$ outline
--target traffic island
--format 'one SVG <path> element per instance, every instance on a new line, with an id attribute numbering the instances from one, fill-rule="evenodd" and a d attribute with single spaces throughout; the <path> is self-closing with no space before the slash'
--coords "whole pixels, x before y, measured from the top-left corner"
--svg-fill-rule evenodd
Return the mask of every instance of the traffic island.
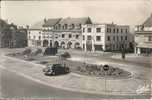
<path id="1" fill-rule="evenodd" d="M 42 68 L 44 68 L 44 65 L 34 63 L 34 62 L 25 61 L 17 59 L 11 58 L 6 58 L 11 60 L 7 60 L 7 64 L 5 61 L 4 65 L 8 65 L 6 66 L 10 68 L 7 70 L 12 70 L 28 78 L 46 85 L 71 91 L 81 92 L 90 93 L 110 95 L 149 95 L 150 91 L 148 86 L 150 85 L 149 80 L 146 80 L 138 79 L 135 77 L 127 78 L 131 76 L 130 72 L 133 73 L 133 72 L 137 75 L 141 74 L 139 73 L 141 72 L 135 70 L 142 67 L 138 67 L 130 65 L 125 65 L 124 63 L 122 68 L 127 68 L 125 69 L 121 70 L 121 65 L 116 63 L 115 65 L 110 64 L 110 62 L 108 62 L 110 65 L 107 71 L 107 66 L 104 67 L 103 65 L 99 67 L 100 66 L 95 67 L 87 67 L 88 69 L 86 70 L 91 70 L 91 69 L 95 71 L 91 72 L 87 71 L 83 72 L 82 68 L 80 67 L 85 68 L 82 66 L 84 66 L 82 62 L 72 61 L 65 60 L 65 62 L 68 62 L 72 72 L 66 75 L 62 75 L 56 76 L 46 77 L 42 71 Z M 133 67 L 132 68 L 136 67 L 136 69 L 131 70 L 130 69 L 128 74 L 127 70 L 129 67 Z M 56 60 L 49 59 L 52 63 Z M 43 59 L 45 58 L 41 58 L 41 61 L 47 61 Z M 146 87 L 147 90 L 143 89 L 143 87 Z M 119 77 L 119 79 L 115 77 L 118 75 Z M 93 65 L 85 64 L 91 66 Z M 104 71 L 102 74 L 101 72 L 104 70 Z M 42 62 L 45 63 L 49 63 L 47 62 Z M 91 76 L 95 76 L 96 77 L 91 77 Z M 119 67 L 118 69 L 115 67 Z M 100 71 L 96 71 L 100 69 Z M 23 67 L 20 66 L 23 65 Z M 101 74 L 101 75 L 99 74 L 100 72 Z M 14 65 L 13 67 L 11 66 Z M 41 66 L 43 67 L 38 67 Z M 90 73 L 92 74 L 87 74 Z"/>
<path id="2" fill-rule="evenodd" d="M 84 75 L 98 77 L 105 77 L 109 79 L 122 79 L 131 78 L 131 73 L 122 69 L 115 67 L 107 65 L 103 65 L 89 64 L 84 63 L 82 66 L 77 67 L 77 69 L 76 73 L 78 73 Z"/>

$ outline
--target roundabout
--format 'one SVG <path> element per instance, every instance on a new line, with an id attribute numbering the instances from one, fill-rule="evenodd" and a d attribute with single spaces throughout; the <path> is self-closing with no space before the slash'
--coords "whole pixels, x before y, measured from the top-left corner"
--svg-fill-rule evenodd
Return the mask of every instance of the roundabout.
<path id="1" fill-rule="evenodd" d="M 131 76 L 132 76 L 130 72 L 124 70 L 116 67 L 110 66 L 106 64 L 107 65 L 100 65 L 92 64 L 88 64 L 84 63 L 83 66 L 78 66 L 77 71 L 75 71 L 79 74 L 90 76 L 98 77 L 102 77 L 108 79 L 124 79 L 131 78 Z"/>
<path id="2" fill-rule="evenodd" d="M 49 86 L 66 90 L 77 92 L 89 93 L 93 94 L 112 95 L 138 95 L 150 95 L 150 85 L 151 83 L 150 79 L 145 79 L 151 77 L 146 77 L 146 72 L 147 74 L 150 70 L 150 69 L 146 67 L 143 70 L 142 68 L 144 67 L 132 65 L 130 64 L 126 64 L 114 62 L 110 62 L 98 59 L 92 58 L 87 58 L 87 60 L 85 62 L 88 64 L 109 65 L 109 69 L 113 70 L 114 68 L 116 71 L 116 67 L 114 66 L 117 66 L 117 70 L 124 73 L 129 73 L 124 77 L 112 77 L 106 76 L 111 74 L 106 74 L 105 73 L 106 77 L 102 76 L 103 77 L 94 75 L 96 74 L 88 75 L 87 75 L 73 71 L 70 73 L 65 75 L 55 76 L 46 77 L 42 72 L 42 68 L 44 68 L 44 65 L 37 64 L 33 62 L 31 62 L 28 65 L 29 61 L 25 61 L 17 59 L 10 57 L 9 59 L 11 58 L 10 67 L 14 62 L 15 66 L 9 68 L 11 69 L 8 70 L 15 70 L 16 74 L 17 73 L 19 72 L 24 74 L 24 76 L 31 79 L 46 85 Z M 78 68 L 75 66 L 80 66 L 80 63 L 83 64 L 84 60 L 81 60 L 85 58 L 78 57 L 76 58 L 73 57 L 68 59 L 65 61 L 72 64 L 68 66 L 71 66 L 75 68 Z M 26 62 L 26 67 L 22 68 L 20 68 L 21 62 Z M 38 67 L 38 66 L 42 66 L 43 67 Z M 104 66 L 100 67 L 103 68 Z M 32 68 L 29 67 L 32 66 Z M 15 62 L 18 61 L 17 63 Z M 33 63 L 32 65 L 30 64 Z"/>

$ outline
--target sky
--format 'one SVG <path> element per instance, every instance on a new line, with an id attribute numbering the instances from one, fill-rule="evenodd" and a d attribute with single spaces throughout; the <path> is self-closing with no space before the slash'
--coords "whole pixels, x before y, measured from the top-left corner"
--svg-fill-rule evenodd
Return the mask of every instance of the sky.
<path id="1" fill-rule="evenodd" d="M 38 0 L 40 1 L 1 1 L 1 18 L 8 21 L 10 23 L 12 22 L 18 25 L 31 25 L 46 18 L 59 18 L 64 17 L 62 18 L 69 17 L 76 17 L 74 18 L 81 17 L 87 17 L 89 16 L 92 20 L 93 22 L 102 23 L 111 23 L 113 22 L 117 24 L 126 25 L 137 25 L 142 23 L 151 15 L 152 11 L 152 1 L 150 0 L 56 0 L 48 1 L 50 0 L 42 1 Z"/>

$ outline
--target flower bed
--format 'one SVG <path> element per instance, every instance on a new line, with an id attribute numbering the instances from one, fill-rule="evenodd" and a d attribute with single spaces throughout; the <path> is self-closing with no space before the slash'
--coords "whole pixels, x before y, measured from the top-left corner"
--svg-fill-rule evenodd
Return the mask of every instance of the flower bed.
<path id="1" fill-rule="evenodd" d="M 131 73 L 122 69 L 115 67 L 107 65 L 102 65 L 88 64 L 84 63 L 83 66 L 80 66 L 78 67 L 76 72 L 80 74 L 91 76 L 102 77 L 111 78 L 115 78 L 113 79 L 118 78 L 120 79 L 121 78 L 125 79 L 123 78 L 127 78 L 131 77 Z M 108 66 L 108 69 L 106 70 L 103 68 L 106 66 Z"/>

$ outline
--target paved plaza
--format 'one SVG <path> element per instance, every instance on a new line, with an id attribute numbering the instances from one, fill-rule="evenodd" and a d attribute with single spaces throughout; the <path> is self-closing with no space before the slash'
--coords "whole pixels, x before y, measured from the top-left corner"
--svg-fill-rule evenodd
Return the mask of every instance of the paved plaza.
<path id="1" fill-rule="evenodd" d="M 46 67 L 43 65 L 38 64 L 34 61 L 30 62 L 19 59 L 6 56 L 4 54 L 1 54 L 1 58 L 0 62 L 1 62 L 0 68 L 8 71 L 13 72 L 19 75 L 36 82 L 48 86 L 62 89 L 75 92 L 86 93 L 96 94 L 107 95 L 131 95 L 135 96 L 139 95 L 140 96 L 144 96 L 148 97 L 151 91 L 150 87 L 151 81 L 151 65 L 150 58 L 152 57 L 143 57 L 145 58 L 141 61 L 145 62 L 142 64 L 139 64 L 142 63 L 140 60 L 141 58 L 142 60 L 142 56 L 126 56 L 126 60 L 123 60 L 119 59 L 119 53 L 118 55 L 110 53 L 100 53 L 96 52 L 94 56 L 90 56 L 94 54 L 93 53 L 89 53 L 87 54 L 83 52 L 79 51 L 74 51 L 70 50 L 68 51 L 72 56 L 72 58 L 68 59 L 67 63 L 71 66 L 73 67 L 80 64 L 84 62 L 88 63 L 103 64 L 108 64 L 123 69 L 132 73 L 132 74 L 131 78 L 125 79 L 107 79 L 105 85 L 105 78 L 101 77 L 94 77 L 86 76 L 71 72 L 70 74 L 59 76 L 53 76 L 49 77 L 44 75 L 42 72 L 42 68 Z M 57 57 L 53 56 L 54 57 L 48 56 L 44 58 L 46 59 L 41 58 L 38 60 L 42 60 L 57 61 Z M 139 59 L 140 62 L 141 63 L 136 62 L 139 61 L 138 60 L 132 61 L 134 60 L 128 60 L 128 59 L 135 57 Z M 13 52 L 17 50 L 15 50 L 6 50 L 9 52 Z M 63 52 L 61 49 L 59 52 Z M 70 63 L 72 62 L 77 62 L 75 63 Z"/>

